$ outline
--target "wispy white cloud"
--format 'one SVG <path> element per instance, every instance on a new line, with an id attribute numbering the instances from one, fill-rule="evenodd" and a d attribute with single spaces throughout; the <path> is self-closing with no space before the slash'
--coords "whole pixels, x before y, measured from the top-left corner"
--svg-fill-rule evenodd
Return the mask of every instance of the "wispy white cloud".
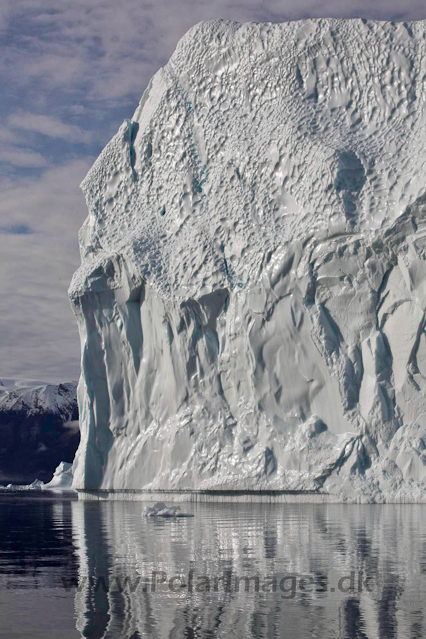
<path id="1" fill-rule="evenodd" d="M 2 357 L 1 368 L 3 376 L 12 377 L 24 376 L 52 380 L 74 379 L 78 376 L 79 364 L 79 350 L 77 330 L 67 296 L 68 284 L 79 259 L 76 239 L 78 230 L 86 215 L 85 203 L 78 186 L 94 158 L 70 162 L 66 166 L 50 168 L 38 179 L 9 180 L 1 183 L 0 214 L 0 253 L 1 257 L 0 284 L 2 311 L 0 315 L 0 334 Z"/>
<path id="2" fill-rule="evenodd" d="M 61 120 L 51 115 L 30 113 L 19 110 L 9 116 L 0 130 L 0 162 L 9 166 L 31 169 L 42 169 L 52 164 L 43 153 L 45 149 L 43 143 L 35 136 L 39 135 L 56 140 L 67 141 L 70 145 L 79 144 L 90 144 L 93 139 L 93 135 L 90 131 L 86 131 L 79 126 L 62 122 Z"/>
<path id="3" fill-rule="evenodd" d="M 0 161 L 16 167 L 37 168 L 41 168 L 47 166 L 48 163 L 45 157 L 41 154 L 35 151 L 28 149 L 22 149 L 12 145 L 4 146 L 0 144 Z"/>
<path id="4" fill-rule="evenodd" d="M 70 142 L 77 142 L 88 143 L 92 141 L 93 135 L 89 132 L 84 130 L 80 127 L 75 125 L 63 123 L 58 119 L 49 115 L 37 114 L 25 112 L 21 111 L 13 114 L 8 118 L 7 123 L 9 129 L 30 131 L 44 135 L 53 138 L 57 138 L 67 140 Z"/>

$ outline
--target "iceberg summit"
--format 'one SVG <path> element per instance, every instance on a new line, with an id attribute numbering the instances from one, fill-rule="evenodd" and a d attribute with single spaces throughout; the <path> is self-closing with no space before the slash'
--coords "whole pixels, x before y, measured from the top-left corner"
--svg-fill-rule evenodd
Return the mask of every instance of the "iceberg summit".
<path id="1" fill-rule="evenodd" d="M 70 295 L 82 340 L 82 373 L 78 389 L 82 439 L 74 463 L 74 484 L 83 497 L 167 493 L 194 498 L 263 498 L 382 502 L 426 501 L 426 345 L 425 322 L 426 278 L 426 22 L 388 23 L 363 20 L 322 19 L 276 24 L 206 21 L 195 26 L 182 38 L 168 63 L 154 75 L 131 120 L 125 121 L 82 182 L 89 213 L 80 233 L 81 265 L 72 279 Z"/>

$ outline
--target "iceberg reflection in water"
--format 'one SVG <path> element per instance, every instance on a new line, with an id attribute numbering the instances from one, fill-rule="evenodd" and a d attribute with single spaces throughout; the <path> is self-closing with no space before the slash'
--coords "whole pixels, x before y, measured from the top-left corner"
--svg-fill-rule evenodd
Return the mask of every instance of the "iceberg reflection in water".
<path id="1" fill-rule="evenodd" d="M 78 586 L 74 589 L 78 631 L 82 637 L 134 639 L 138 637 L 173 638 L 252 637 L 256 638 L 355 637 L 422 637 L 426 635 L 423 607 L 426 591 L 426 511 L 421 505 L 353 506 L 338 505 L 188 504 L 185 509 L 195 514 L 194 518 L 178 520 L 149 519 L 142 516 L 147 504 L 135 502 L 73 502 L 72 507 L 73 532 L 79 558 Z"/>
<path id="2" fill-rule="evenodd" d="M 11 639 L 58 639 L 135 639 L 144 637 L 158 639 L 222 638 L 241 639 L 369 638 L 420 638 L 426 636 L 424 605 L 426 593 L 426 508 L 420 505 L 264 504 L 182 504 L 183 509 L 194 514 L 194 518 L 170 519 L 144 517 L 147 503 L 127 501 L 85 502 L 57 496 L 13 494 L 2 491 L 0 498 L 0 637 Z"/>

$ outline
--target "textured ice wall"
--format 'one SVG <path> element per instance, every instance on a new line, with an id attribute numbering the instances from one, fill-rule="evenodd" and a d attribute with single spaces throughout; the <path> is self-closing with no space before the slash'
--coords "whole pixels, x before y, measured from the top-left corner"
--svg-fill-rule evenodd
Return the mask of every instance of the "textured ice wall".
<path id="1" fill-rule="evenodd" d="M 423 499 L 426 474 L 426 368 L 425 301 L 426 23 L 387 23 L 333 19 L 274 24 L 241 24 L 222 21 L 203 22 L 191 29 L 179 43 L 169 63 L 154 76 L 131 121 L 125 121 L 82 183 L 90 213 L 80 233 L 81 263 L 69 290 L 80 328 L 82 347 L 82 373 L 79 390 L 81 442 L 75 462 L 74 485 L 79 488 L 188 489 L 198 488 L 318 489 L 350 497 L 362 495 L 367 499 Z"/>

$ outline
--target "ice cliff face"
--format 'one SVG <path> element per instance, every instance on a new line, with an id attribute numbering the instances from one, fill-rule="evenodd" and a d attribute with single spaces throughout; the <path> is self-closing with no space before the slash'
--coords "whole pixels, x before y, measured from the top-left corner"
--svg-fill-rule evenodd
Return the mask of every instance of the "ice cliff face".
<path id="1" fill-rule="evenodd" d="M 242 24 L 220 21 L 199 23 L 180 41 L 169 63 L 154 76 L 131 121 L 126 121 L 102 153 L 82 184 L 90 213 L 80 233 L 82 263 L 71 284 L 70 295 L 79 324 L 82 344 L 82 375 L 79 388 L 82 438 L 75 463 L 74 484 L 77 488 L 180 489 L 317 489 L 353 499 L 426 499 L 426 383 L 425 286 L 426 206 L 425 187 L 426 139 L 426 23 L 384 23 L 364 21 L 312 20 L 282 24 Z"/>
<path id="2" fill-rule="evenodd" d="M 36 479 L 47 481 L 51 479 L 55 469 L 63 459 L 72 463 L 79 441 L 77 394 L 77 384 L 73 382 L 56 385 L 24 380 L 0 380 L 0 483 L 6 484 L 10 482 L 21 483 L 29 483 Z"/>

